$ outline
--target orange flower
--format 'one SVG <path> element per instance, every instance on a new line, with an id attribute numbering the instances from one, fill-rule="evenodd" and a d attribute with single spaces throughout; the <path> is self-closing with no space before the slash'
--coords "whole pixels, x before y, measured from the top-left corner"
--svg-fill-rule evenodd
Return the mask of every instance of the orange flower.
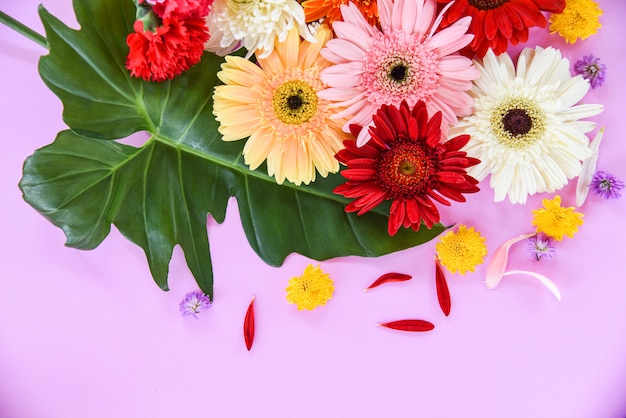
<path id="1" fill-rule="evenodd" d="M 340 5 L 347 4 L 350 0 L 305 0 L 302 4 L 305 14 L 305 21 L 310 22 L 317 21 L 324 18 L 324 22 L 330 25 L 335 21 L 343 21 L 340 9 Z M 351 0 L 351 2 L 357 6 L 363 15 L 371 25 L 376 26 L 378 22 L 378 10 L 376 0 Z"/>

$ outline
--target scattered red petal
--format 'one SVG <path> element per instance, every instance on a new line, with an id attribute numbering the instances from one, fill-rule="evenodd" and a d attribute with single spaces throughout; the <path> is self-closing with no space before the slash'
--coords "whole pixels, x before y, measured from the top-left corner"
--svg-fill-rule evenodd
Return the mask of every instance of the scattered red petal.
<path id="1" fill-rule="evenodd" d="M 253 343 L 255 331 L 254 310 L 254 301 L 255 297 L 253 297 L 251 301 L 247 310 L 244 322 L 243 329 L 244 336 L 246 347 L 249 352 Z"/>
<path id="2" fill-rule="evenodd" d="M 378 324 L 379 325 L 387 328 L 404 331 L 415 332 L 421 332 L 433 330 L 435 328 L 434 324 L 424 320 L 412 319 L 408 319 L 406 320 L 401 320 Z"/>
<path id="3" fill-rule="evenodd" d="M 436 285 L 438 301 L 441 308 L 446 317 L 449 315 L 451 310 L 451 300 L 446 278 L 440 263 L 437 259 L 435 262 L 436 266 Z"/>
<path id="4" fill-rule="evenodd" d="M 369 286 L 363 290 L 364 292 L 368 290 L 389 282 L 400 282 L 409 280 L 413 277 L 405 274 L 390 272 L 392 273 L 387 273 L 382 275 Z"/>

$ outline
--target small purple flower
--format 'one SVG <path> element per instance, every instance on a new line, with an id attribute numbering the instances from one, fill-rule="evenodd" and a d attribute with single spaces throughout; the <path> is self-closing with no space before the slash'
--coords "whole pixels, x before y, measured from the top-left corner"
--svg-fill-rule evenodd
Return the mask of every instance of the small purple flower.
<path id="1" fill-rule="evenodd" d="M 621 197 L 621 191 L 625 186 L 623 182 L 610 173 L 603 171 L 596 171 L 593 176 L 589 187 L 594 193 L 603 197 L 608 200 L 613 200 Z"/>
<path id="2" fill-rule="evenodd" d="M 197 314 L 211 307 L 211 300 L 207 295 L 200 291 L 193 291 L 188 293 L 187 293 L 185 297 L 181 302 L 179 306 L 181 312 L 183 316 L 192 316 L 197 319 Z"/>
<path id="3" fill-rule="evenodd" d="M 591 54 L 585 56 L 574 64 L 574 71 L 578 74 L 583 76 L 583 78 L 589 80 L 591 87 L 594 89 L 603 85 L 605 80 L 606 70 L 606 66 L 600 63 L 600 59 Z"/>
<path id="4" fill-rule="evenodd" d="M 555 247 L 551 245 L 551 240 L 549 237 L 542 235 L 535 235 L 529 238 L 529 247 L 533 256 L 539 261 L 543 258 L 550 260 L 553 256 L 556 251 Z"/>

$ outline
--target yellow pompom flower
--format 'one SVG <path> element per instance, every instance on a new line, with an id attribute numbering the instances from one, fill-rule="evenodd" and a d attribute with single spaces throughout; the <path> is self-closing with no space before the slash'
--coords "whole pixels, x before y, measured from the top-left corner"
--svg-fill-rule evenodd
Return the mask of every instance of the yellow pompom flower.
<path id="1" fill-rule="evenodd" d="M 436 245 L 436 254 L 437 258 L 446 269 L 452 273 L 459 271 L 462 275 L 469 271 L 473 272 L 476 266 L 483 263 L 484 258 L 487 254 L 487 248 L 485 244 L 485 238 L 481 236 L 479 232 L 475 231 L 473 227 L 468 228 L 464 225 L 460 225 L 457 232 L 450 231 L 444 236 L 440 238 L 440 240 Z"/>
<path id="2" fill-rule="evenodd" d="M 601 26 L 599 19 L 603 12 L 595 1 L 591 0 L 567 0 L 566 5 L 562 13 L 556 14 L 552 14 L 549 19 L 551 33 L 557 33 L 565 39 L 567 43 L 575 43 L 578 38 L 584 39 L 596 33 Z"/>
<path id="3" fill-rule="evenodd" d="M 542 203 L 544 207 L 533 211 L 534 218 L 532 224 L 536 229 L 537 233 L 542 232 L 548 236 L 557 240 L 561 241 L 565 235 L 572 238 L 578 230 L 578 226 L 583 224 L 582 213 L 575 212 L 573 207 L 565 208 L 561 206 L 561 198 L 558 194 L 552 200 L 548 199 L 543 199 Z"/>
<path id="4" fill-rule="evenodd" d="M 319 266 L 315 267 L 310 264 L 305 268 L 303 275 L 291 278 L 286 289 L 287 294 L 286 298 L 291 304 L 296 304 L 299 310 L 307 309 L 312 310 L 321 305 L 325 305 L 328 300 L 332 298 L 334 290 L 334 284 L 330 276 L 322 271 Z"/>

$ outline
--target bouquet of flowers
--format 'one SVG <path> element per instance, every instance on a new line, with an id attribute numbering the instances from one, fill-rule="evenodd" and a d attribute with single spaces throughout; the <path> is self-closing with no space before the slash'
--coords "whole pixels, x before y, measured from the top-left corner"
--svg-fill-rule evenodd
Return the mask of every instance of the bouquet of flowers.
<path id="1" fill-rule="evenodd" d="M 439 207 L 460 204 L 483 187 L 494 188 L 495 200 L 523 204 L 529 195 L 558 192 L 572 179 L 578 178 L 578 207 L 591 189 L 609 198 L 619 197 L 623 183 L 609 173 L 595 171 L 602 130 L 592 142 L 587 135 L 597 127 L 588 119 L 603 111 L 600 104 L 580 104 L 589 89 L 602 86 L 606 69 L 597 57 L 587 56 L 575 64 L 573 76 L 568 62 L 555 47 L 524 48 L 514 62 L 508 47 L 526 42 L 530 28 L 546 28 L 573 43 L 596 33 L 602 11 L 593 0 L 242 0 L 73 0 L 80 30 L 73 30 L 40 7 L 46 37 L 39 36 L 3 14 L 1 20 L 50 49 L 40 60 L 40 75 L 64 105 L 63 119 L 69 128 L 26 160 L 21 185 L 25 200 L 66 234 L 68 246 L 89 250 L 101 244 L 113 223 L 124 236 L 144 249 L 154 281 L 166 291 L 169 262 L 175 245 L 179 245 L 202 292 L 186 302 L 194 313 L 203 302 L 201 295 L 213 296 L 213 276 L 206 224 L 208 214 L 222 223 L 229 197 L 236 197 L 243 227 L 251 247 L 268 264 L 278 266 L 293 251 L 319 261 L 346 255 L 377 256 L 415 246 L 435 238 L 452 226 L 440 224 Z M 510 239 L 492 256 L 486 284 L 493 288 L 505 273 L 508 247 L 530 237 L 537 259 L 552 256 L 550 241 L 573 235 L 583 220 L 575 208 L 562 207 L 558 194 L 535 211 L 535 232 Z M 453 273 L 471 271 L 486 255 L 483 236 L 462 224 L 437 243 L 438 291 L 443 310 L 447 310 L 443 268 Z M 143 131 L 149 138 L 137 147 L 119 140 Z M 394 275 L 382 278 L 378 284 L 404 277 Z M 323 273 L 311 270 L 308 274 L 325 280 Z M 392 324 L 407 329 L 416 324 Z"/>

